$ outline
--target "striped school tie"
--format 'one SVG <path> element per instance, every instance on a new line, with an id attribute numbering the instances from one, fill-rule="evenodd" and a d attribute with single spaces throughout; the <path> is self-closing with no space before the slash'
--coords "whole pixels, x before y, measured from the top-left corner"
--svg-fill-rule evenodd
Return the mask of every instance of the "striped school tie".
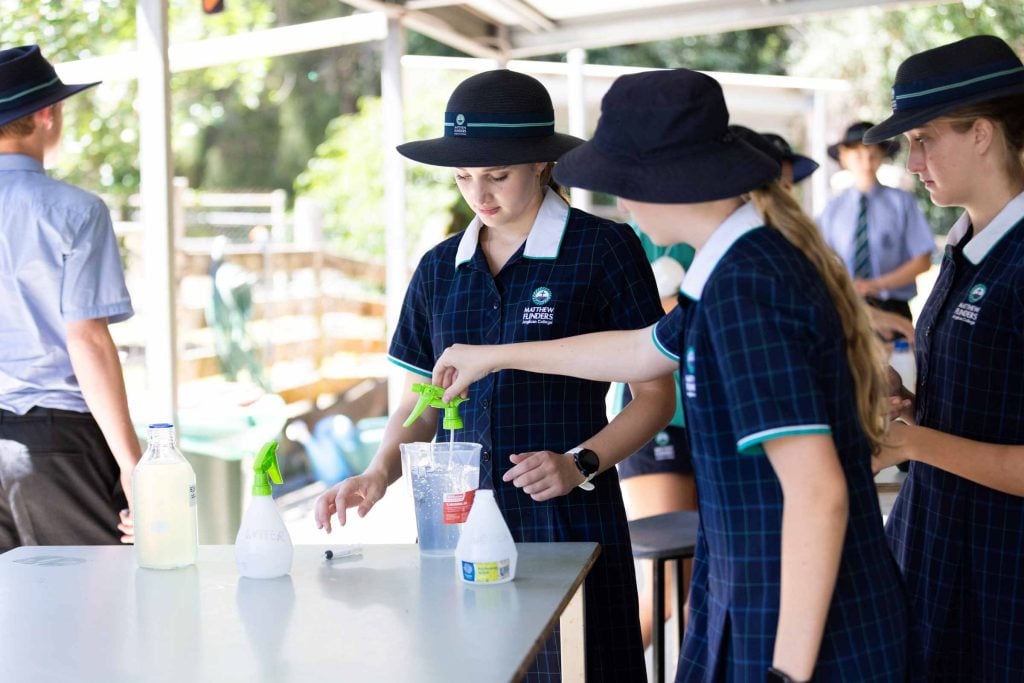
<path id="1" fill-rule="evenodd" d="M 862 194 L 860 198 L 859 209 L 855 239 L 854 264 L 854 277 L 860 279 L 870 279 L 872 275 L 870 256 L 870 248 L 868 234 L 867 212 L 868 202 L 867 196 Z"/>

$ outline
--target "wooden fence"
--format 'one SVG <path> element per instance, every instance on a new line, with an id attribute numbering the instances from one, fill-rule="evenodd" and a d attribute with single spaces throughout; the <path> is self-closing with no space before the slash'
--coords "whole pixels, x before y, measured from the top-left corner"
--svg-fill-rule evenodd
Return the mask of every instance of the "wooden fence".
<path id="1" fill-rule="evenodd" d="M 299 205 L 291 218 L 286 211 L 284 192 L 238 194 L 196 192 L 176 182 L 174 219 L 177 249 L 176 274 L 176 321 L 179 345 L 178 379 L 182 385 L 217 378 L 221 373 L 207 312 L 214 288 L 210 272 L 213 252 L 220 249 L 224 263 L 236 264 L 248 273 L 253 293 L 252 313 L 248 328 L 259 349 L 262 363 L 273 389 L 290 404 L 312 404 L 320 395 L 338 395 L 364 380 L 386 377 L 384 265 L 356 260 L 332 252 L 323 241 L 315 207 Z M 145 277 L 141 262 L 141 235 L 132 210 L 115 226 L 127 251 L 127 272 L 130 288 L 142 286 Z M 116 336 L 119 346 L 129 351 L 142 343 L 141 325 L 145 325 L 145 310 Z"/>

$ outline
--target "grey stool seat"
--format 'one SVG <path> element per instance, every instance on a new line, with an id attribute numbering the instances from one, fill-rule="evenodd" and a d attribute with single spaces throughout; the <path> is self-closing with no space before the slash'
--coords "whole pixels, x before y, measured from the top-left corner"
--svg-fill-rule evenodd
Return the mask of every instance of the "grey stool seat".
<path id="1" fill-rule="evenodd" d="M 653 595 L 653 624 L 652 630 L 653 670 L 655 683 L 663 683 L 665 670 L 664 618 L 665 561 L 676 560 L 678 642 L 683 642 L 683 618 L 687 587 L 684 583 L 682 559 L 693 558 L 699 524 L 699 514 L 693 511 L 679 511 L 632 520 L 628 523 L 631 539 L 633 555 L 635 559 L 648 559 L 653 561 L 652 591 Z"/>

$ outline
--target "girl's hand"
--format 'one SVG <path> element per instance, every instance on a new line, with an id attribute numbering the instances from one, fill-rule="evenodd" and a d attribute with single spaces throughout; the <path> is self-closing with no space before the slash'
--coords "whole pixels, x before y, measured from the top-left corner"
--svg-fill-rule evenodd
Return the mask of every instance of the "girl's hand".
<path id="1" fill-rule="evenodd" d="M 914 426 L 902 421 L 894 421 L 890 423 L 887 435 L 880 447 L 879 452 L 872 457 L 872 473 L 876 474 L 883 469 L 893 466 L 910 459 L 910 443 L 913 436 Z"/>
<path id="2" fill-rule="evenodd" d="M 534 500 L 540 502 L 567 494 L 584 481 L 584 477 L 578 470 L 572 457 L 550 451 L 541 451 L 510 455 L 510 460 L 515 466 L 503 475 L 503 481 L 511 482 Z"/>
<path id="3" fill-rule="evenodd" d="M 432 383 L 447 389 L 442 400 L 449 401 L 460 395 L 465 396 L 469 385 L 494 371 L 494 367 L 488 359 L 493 359 L 497 353 L 496 347 L 455 344 L 444 351 L 435 364 L 433 371 Z"/>

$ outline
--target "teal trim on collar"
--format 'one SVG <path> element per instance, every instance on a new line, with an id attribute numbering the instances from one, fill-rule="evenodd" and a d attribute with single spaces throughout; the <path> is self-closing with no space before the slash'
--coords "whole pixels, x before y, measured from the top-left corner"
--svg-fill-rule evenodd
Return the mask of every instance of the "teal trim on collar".
<path id="1" fill-rule="evenodd" d="M 424 377 L 431 378 L 433 372 L 429 372 L 417 367 L 404 362 L 390 355 L 387 356 L 389 361 L 398 366 L 413 373 Z"/>
<path id="2" fill-rule="evenodd" d="M 833 432 L 828 424 L 810 424 L 812 425 L 789 426 L 770 429 L 755 433 L 741 439 L 737 443 L 739 454 L 756 455 L 764 453 L 762 445 L 764 442 L 779 438 L 791 436 L 823 434 L 827 435 Z"/>
<path id="3" fill-rule="evenodd" d="M 1001 240 L 1024 219 L 1024 193 L 1021 193 L 1008 202 L 990 223 L 990 224 L 980 231 L 975 233 L 968 244 L 963 249 L 963 256 L 974 265 L 978 265 Z M 947 238 L 947 244 L 956 246 L 964 236 L 971 225 L 970 216 L 965 212 L 956 222 L 949 231 Z"/>
<path id="4" fill-rule="evenodd" d="M 21 98 L 38 91 L 48 88 L 55 84 L 61 82 L 58 75 L 51 80 L 45 83 L 29 88 L 18 93 L 4 98 L 0 98 L 0 104 L 5 104 Z"/>
<path id="5" fill-rule="evenodd" d="M 719 262 L 724 257 L 735 242 L 749 231 L 764 227 L 764 221 L 751 202 L 747 202 L 733 212 L 711 235 L 705 244 L 697 251 L 680 287 L 680 292 L 692 301 L 699 301 L 707 281 Z"/>
<path id="6" fill-rule="evenodd" d="M 526 240 L 523 257 L 528 259 L 553 260 L 558 258 L 570 215 L 569 205 L 555 192 L 549 188 L 545 188 L 545 195 L 540 208 Z M 456 268 L 472 260 L 479 242 L 479 234 L 484 222 L 476 215 L 464 231 L 455 256 Z"/>
<path id="7" fill-rule="evenodd" d="M 656 348 L 664 355 L 673 361 L 678 363 L 681 359 L 680 356 L 676 355 L 667 349 L 660 341 L 657 336 L 657 325 L 655 324 L 652 328 L 651 336 Z"/>

